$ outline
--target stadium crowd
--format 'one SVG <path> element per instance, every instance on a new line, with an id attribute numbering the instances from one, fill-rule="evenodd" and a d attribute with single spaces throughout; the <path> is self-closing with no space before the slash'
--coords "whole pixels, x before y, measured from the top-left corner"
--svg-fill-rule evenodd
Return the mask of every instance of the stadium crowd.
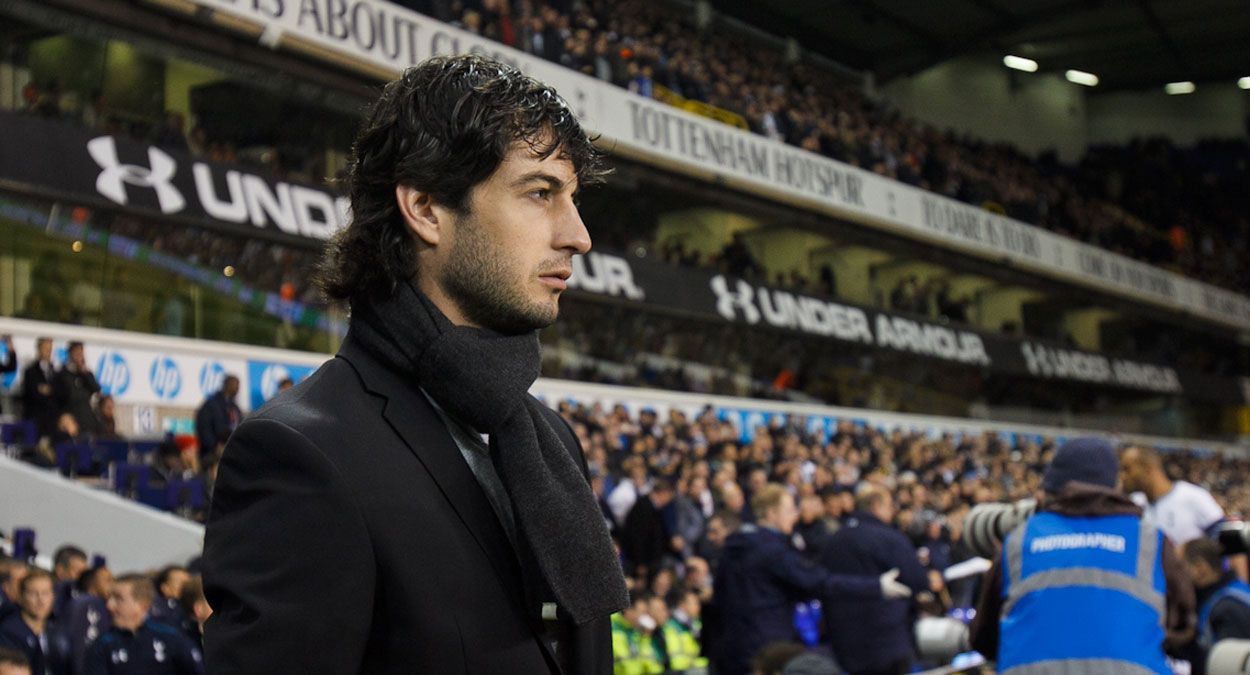
<path id="1" fill-rule="evenodd" d="M 557 405 L 585 450 L 595 495 L 618 547 L 631 589 L 632 605 L 613 620 L 617 673 L 693 672 L 719 663 L 720 672 L 735 672 L 730 652 L 759 632 L 789 635 L 785 645 L 754 644 L 763 660 L 833 657 L 850 672 L 901 672 L 920 662 L 912 648 L 912 624 L 923 616 L 970 616 L 979 589 L 976 577 L 946 581 L 943 572 L 976 556 L 962 538 L 965 516 L 978 504 L 1015 501 L 1037 495 L 1057 444 L 1050 439 L 993 433 L 935 436 L 921 431 L 880 429 L 843 419 L 830 430 L 812 426 L 802 417 L 777 417 L 745 434 L 735 420 L 719 419 L 710 406 L 692 417 L 675 408 L 666 412 L 560 401 Z M 107 633 L 109 616 L 119 637 L 104 644 L 136 644 L 153 637 L 192 646 L 207 607 L 181 568 L 168 568 L 153 578 L 124 575 L 109 590 L 107 569 L 97 566 L 84 573 L 86 557 L 59 551 L 45 592 L 42 572 L 20 578 L 29 567 L 16 561 L 5 564 L 0 626 L 0 644 L 23 624 L 59 636 L 42 647 L 44 656 L 81 664 L 93 653 L 89 639 Z M 1137 450 L 1122 459 L 1126 487 L 1142 490 L 1159 514 L 1170 508 L 1172 518 L 1240 518 L 1250 512 L 1250 488 L 1243 483 L 1250 461 L 1219 456 Z M 722 571 L 725 560 L 740 556 L 748 538 L 775 531 L 786 533 L 771 543 L 797 588 L 767 625 L 742 626 L 732 620 L 744 603 L 777 604 L 750 581 Z M 872 580 L 893 568 L 914 595 L 912 601 L 865 599 L 846 589 L 831 598 L 819 591 L 829 573 Z M 197 415 L 201 444 L 217 457 L 230 424 L 239 418 L 228 379 L 224 391 L 211 398 Z M 1169 499 L 1168 494 L 1213 494 L 1214 502 Z M 135 613 L 151 592 L 155 588 L 148 622 Z M 755 672 L 793 672 L 757 664 Z M 799 602 L 825 596 L 823 606 Z M 131 607 L 130 619 L 117 619 L 124 607 Z M 1218 566 L 1208 584 L 1222 580 Z"/>
<path id="2" fill-rule="evenodd" d="M 102 557 L 90 561 L 84 549 L 67 544 L 55 550 L 50 571 L 34 564 L 34 550 L 14 550 L 12 556 L 0 556 L 0 675 L 64 675 L 149 674 L 198 675 L 204 672 L 201 653 L 203 625 L 211 613 L 198 572 L 198 560 L 192 560 L 189 566 L 169 565 L 156 570 L 116 574 Z"/>
<path id="3" fill-rule="evenodd" d="M 1124 146 L 1092 147 L 1076 166 L 1063 165 L 1050 153 L 1033 159 L 1007 143 L 992 143 L 925 125 L 865 95 L 859 86 L 802 63 L 788 63 L 779 49 L 762 48 L 728 31 L 699 28 L 692 14 L 661 3 L 554 0 L 402 0 L 402 4 L 475 33 L 650 97 L 661 87 L 682 98 L 705 103 L 741 120 L 751 131 L 911 184 L 1234 290 L 1250 290 L 1239 268 L 1250 256 L 1250 216 L 1245 191 L 1236 188 L 1250 179 L 1250 144 L 1229 141 L 1209 142 L 1182 150 L 1161 139 L 1135 141 Z M 21 112 L 69 121 L 101 131 L 128 135 L 203 158 L 249 165 L 280 177 L 313 182 L 331 182 L 322 153 L 310 152 L 308 140 L 282 127 L 250 131 L 248 137 L 229 138 L 230 124 L 214 125 L 218 139 L 177 112 L 168 112 L 163 120 L 148 120 L 114 108 L 99 90 L 76 91 L 54 81 L 29 83 L 22 92 Z M 836 291 L 825 277 L 817 280 L 781 279 L 789 287 Z M 715 266 L 720 261 L 684 251 L 679 258 L 689 263 Z M 957 297 L 942 312 L 959 314 Z"/>
<path id="4" fill-rule="evenodd" d="M 659 85 L 683 98 L 706 103 L 739 116 L 756 133 L 1133 257 L 1237 290 L 1249 288 L 1239 270 L 1250 252 L 1250 225 L 1243 191 L 1222 188 L 1246 183 L 1250 148 L 1244 143 L 1208 144 L 1183 153 L 1158 141 L 1094 150 L 1076 167 L 1064 166 L 1050 153 L 1034 159 L 1007 143 L 992 143 L 923 124 L 869 97 L 855 84 L 803 64 L 787 63 L 781 49 L 761 48 L 729 32 L 696 26 L 693 13 L 660 3 L 556 0 L 403 0 L 402 4 L 470 31 L 647 96 L 656 96 Z"/>

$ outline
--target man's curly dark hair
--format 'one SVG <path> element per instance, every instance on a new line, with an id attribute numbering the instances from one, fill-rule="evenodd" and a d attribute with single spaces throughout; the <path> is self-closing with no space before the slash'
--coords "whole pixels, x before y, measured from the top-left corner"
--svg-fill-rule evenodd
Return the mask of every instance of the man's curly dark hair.
<path id="1" fill-rule="evenodd" d="M 416 271 L 415 237 L 403 220 L 396 202 L 395 187 L 402 184 L 430 194 L 436 202 L 457 211 L 466 212 L 471 189 L 494 173 L 517 142 L 527 143 L 539 159 L 555 154 L 570 161 L 581 185 L 600 183 L 608 171 L 603 158 L 562 97 L 553 89 L 506 64 L 475 55 L 432 58 L 405 71 L 401 77 L 385 86 L 379 99 L 370 108 L 354 143 L 348 181 L 352 222 L 330 241 L 318 273 L 318 283 L 329 299 L 352 303 L 389 298 L 400 284 L 413 278 Z"/>

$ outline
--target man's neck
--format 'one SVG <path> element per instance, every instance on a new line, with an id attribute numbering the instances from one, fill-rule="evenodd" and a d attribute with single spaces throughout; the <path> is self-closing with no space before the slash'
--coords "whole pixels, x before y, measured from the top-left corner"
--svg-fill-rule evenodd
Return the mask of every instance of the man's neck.
<path id="1" fill-rule="evenodd" d="M 23 622 L 26 624 L 35 635 L 42 635 L 46 624 L 46 619 L 40 619 L 23 612 L 22 617 Z"/>
<path id="2" fill-rule="evenodd" d="M 1152 479 L 1147 491 L 1148 496 L 1151 502 L 1155 502 L 1170 493 L 1174 487 L 1174 482 L 1164 476 L 1156 476 Z"/>

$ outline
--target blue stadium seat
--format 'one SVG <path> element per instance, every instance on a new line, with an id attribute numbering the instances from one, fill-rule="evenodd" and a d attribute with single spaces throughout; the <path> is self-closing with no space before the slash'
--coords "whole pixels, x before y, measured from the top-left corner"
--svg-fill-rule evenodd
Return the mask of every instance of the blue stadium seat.
<path id="1" fill-rule="evenodd" d="M 113 468 L 112 489 L 120 495 L 133 499 L 138 499 L 149 487 L 151 475 L 151 467 L 143 464 L 116 463 Z"/>
<path id="2" fill-rule="evenodd" d="M 185 480 L 177 479 L 170 480 L 166 488 L 167 501 L 166 502 L 167 510 L 176 512 L 185 509 L 194 511 L 201 510 L 207 505 L 206 488 L 204 480 L 197 477 Z"/>
<path id="3" fill-rule="evenodd" d="M 124 464 L 128 462 L 131 444 L 127 441 L 123 440 L 97 440 L 94 445 L 97 455 L 101 457 L 102 461 L 108 464 Z"/>
<path id="4" fill-rule="evenodd" d="M 95 475 L 92 449 L 89 445 L 81 444 L 62 443 L 54 447 L 58 466 L 62 475 L 70 477 Z"/>
<path id="5" fill-rule="evenodd" d="M 22 422 L 0 424 L 0 444 L 7 446 L 16 445 L 27 447 L 36 445 L 38 441 L 37 427 L 33 421 L 20 421 Z"/>

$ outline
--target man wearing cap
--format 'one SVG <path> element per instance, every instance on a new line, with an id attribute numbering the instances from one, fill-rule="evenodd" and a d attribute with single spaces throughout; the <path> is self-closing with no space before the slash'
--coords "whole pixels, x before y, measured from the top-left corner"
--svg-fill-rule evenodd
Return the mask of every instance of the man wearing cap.
<path id="1" fill-rule="evenodd" d="M 996 659 L 999 673 L 1171 673 L 1163 646 L 1178 647 L 1193 637 L 1195 603 L 1193 587 L 1167 538 L 1142 516 L 1141 509 L 1119 490 L 1117 454 L 1106 440 L 1080 437 L 1062 445 L 1046 470 L 1037 512 L 1006 537 L 1001 554 L 984 579 L 977 614 L 972 626 L 972 646 L 984 655 Z"/>

